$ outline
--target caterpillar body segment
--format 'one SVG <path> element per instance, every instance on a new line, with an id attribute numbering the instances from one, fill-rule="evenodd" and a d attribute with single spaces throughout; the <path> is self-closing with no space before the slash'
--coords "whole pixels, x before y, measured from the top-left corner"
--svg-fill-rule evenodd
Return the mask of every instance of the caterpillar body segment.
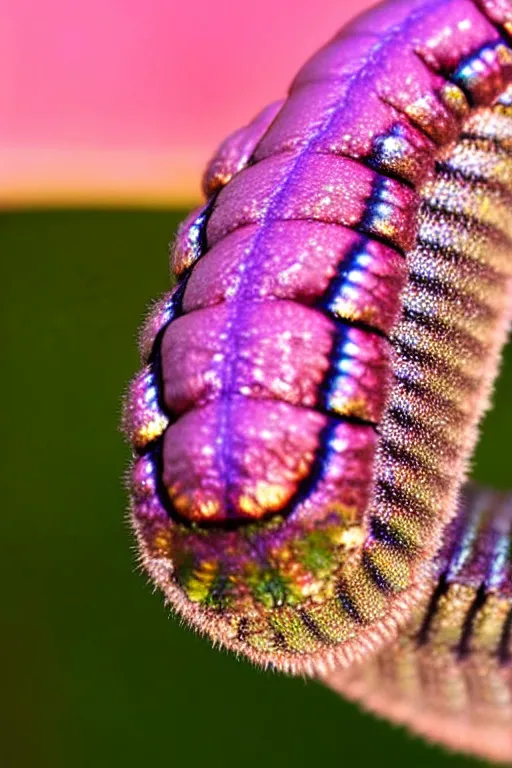
<path id="1" fill-rule="evenodd" d="M 434 562 L 430 587 L 422 602 L 417 606 L 399 638 L 362 665 L 355 665 L 349 670 L 338 669 L 323 677 L 326 683 L 347 697 L 358 701 L 367 709 L 410 727 L 430 739 L 441 742 L 458 751 L 467 751 L 491 760 L 509 762 L 512 756 L 512 572 L 510 560 L 512 541 L 512 498 L 508 495 L 468 486 L 462 496 L 457 514 L 445 534 L 443 546 Z"/>
<path id="2" fill-rule="evenodd" d="M 430 602 L 439 584 L 439 549 L 459 536 L 451 521 L 506 335 L 510 315 L 512 156 L 512 24 L 509 3 L 490 0 L 405 0 L 384 3 L 351 23 L 307 63 L 296 77 L 286 100 L 269 108 L 221 147 L 205 176 L 206 204 L 183 224 L 172 252 L 178 286 L 156 306 L 142 333 L 143 370 L 135 380 L 126 405 L 125 426 L 135 450 L 132 480 L 133 520 L 144 566 L 177 611 L 214 640 L 256 662 L 292 672 L 331 674 L 330 684 L 350 693 L 345 670 L 371 656 L 375 666 L 404 639 L 416 643 L 410 627 L 430 621 Z M 443 643 L 472 648 L 461 606 L 438 629 Z M 434 648 L 435 622 L 429 626 L 421 655 Z M 373 672 L 372 684 L 357 676 L 363 699 L 382 673 Z M 473 597 L 462 588 L 466 608 Z M 482 629 L 481 643 L 492 642 Z"/>

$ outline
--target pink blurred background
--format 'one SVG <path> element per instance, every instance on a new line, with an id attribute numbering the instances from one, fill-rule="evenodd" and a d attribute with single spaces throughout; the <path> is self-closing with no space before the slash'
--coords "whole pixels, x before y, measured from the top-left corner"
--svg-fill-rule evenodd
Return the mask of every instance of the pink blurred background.
<path id="1" fill-rule="evenodd" d="M 0 173 L 0 203 L 4 206 L 30 205 L 139 204 L 191 204 L 200 198 L 199 180 L 205 163 L 223 136 L 248 121 L 262 106 L 284 94 L 298 67 L 350 17 L 372 4 L 372 0 L 353 0 L 352 4 L 335 0 L 242 0 L 190 0 L 91 0 L 85 3 L 62 0 L 0 0 Z"/>

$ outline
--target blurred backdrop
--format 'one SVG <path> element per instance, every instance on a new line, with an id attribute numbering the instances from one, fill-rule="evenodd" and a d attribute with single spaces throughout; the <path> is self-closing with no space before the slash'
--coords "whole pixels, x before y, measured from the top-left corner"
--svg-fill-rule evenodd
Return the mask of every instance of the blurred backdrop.
<path id="1" fill-rule="evenodd" d="M 354 10 L 335 2 L 252 2 L 229 9 L 228 3 L 155 3 L 156 19 L 143 25 L 142 10 L 152 3 L 96 4 L 40 3 L 45 42 L 38 38 L 27 0 L 10 7 L 12 31 L 26 29 L 28 37 L 19 36 L 8 70 L 19 77 L 22 55 L 31 45 L 48 46 L 55 57 L 64 48 L 71 63 L 93 62 L 107 51 L 117 62 L 117 81 L 106 84 L 101 103 L 91 102 L 90 81 L 59 86 L 59 62 L 32 58 L 32 76 L 23 61 L 24 95 L 12 94 L 11 132 L 0 137 L 11 164 L 1 186 L 6 202 L 0 218 L 0 248 L 3 278 L 1 310 L 6 342 L 2 377 L 4 430 L 1 470 L 4 504 L 0 522 L 2 610 L 0 643 L 4 665 L 0 700 L 0 768 L 197 768 L 365 766 L 464 766 L 474 761 L 442 752 L 360 712 L 315 683 L 259 671 L 244 662 L 214 650 L 171 617 L 138 569 L 126 516 L 127 500 L 123 480 L 129 455 L 118 429 L 122 394 L 137 365 L 136 331 L 148 302 L 168 288 L 167 246 L 197 189 L 196 170 L 224 132 L 247 119 L 262 104 L 278 96 L 300 62 Z M 190 126 L 191 148 L 183 171 L 188 185 L 179 210 L 163 203 L 180 198 L 176 180 L 144 170 L 139 188 L 134 136 L 123 145 L 135 160 L 126 176 L 111 175 L 116 164 L 88 168 L 96 186 L 79 177 L 79 158 L 116 155 L 135 112 L 141 151 L 151 153 L 158 134 L 166 152 L 185 158 Z M 509 437 L 512 432 L 512 357 L 508 353 L 496 397 L 496 407 L 486 422 L 474 472 L 478 479 L 503 487 L 510 483 Z M 122 46 L 113 33 L 121 22 L 132 28 L 132 48 Z M 210 86 L 230 107 L 229 119 L 207 98 Z M 90 121 L 82 133 L 66 119 L 87 113 Z M 71 23 L 75 36 L 49 28 L 63 17 Z M 36 202 L 79 204 L 83 207 L 33 209 Z M 102 36 L 103 46 L 82 50 L 92 31 Z M 132 115 L 115 102 L 116 93 L 129 103 L 134 76 Z M 110 125 L 109 144 L 102 144 L 94 130 Z M 139 207 L 97 207 L 133 199 Z M 16 165 L 23 151 L 38 162 Z M 44 104 L 45 88 L 50 90 L 53 102 Z M 189 119 L 182 110 L 190 97 Z"/>
<path id="2" fill-rule="evenodd" d="M 373 4 L 371 0 L 354 0 L 350 4 L 334 0 L 186 0 L 87 0 L 0 0 L 0 203 L 10 206 L 30 202 L 61 205 L 131 202 L 146 206 L 190 203 L 198 198 L 200 176 L 205 162 L 218 142 L 229 132 L 250 120 L 264 105 L 282 96 L 302 63 L 355 13 Z"/>

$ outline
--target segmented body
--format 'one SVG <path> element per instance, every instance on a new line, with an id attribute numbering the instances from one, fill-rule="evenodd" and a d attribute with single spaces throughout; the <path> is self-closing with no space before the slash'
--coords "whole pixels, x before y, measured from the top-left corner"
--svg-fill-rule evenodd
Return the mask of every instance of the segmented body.
<path id="1" fill-rule="evenodd" d="M 318 673 L 336 688 L 450 743 L 476 750 L 471 723 L 478 723 L 496 757 L 512 757 L 510 650 L 512 621 L 511 506 L 470 502 L 451 523 L 481 414 L 486 404 L 510 317 L 512 156 L 512 11 L 508 0 L 413 0 L 385 3 L 344 30 L 301 69 L 285 102 L 272 105 L 223 144 L 205 175 L 206 206 L 190 216 L 181 229 L 172 255 L 179 286 L 156 306 L 142 333 L 143 368 L 128 397 L 125 424 L 138 454 L 133 469 L 133 516 L 145 567 L 179 612 L 215 639 L 259 662 L 294 672 Z M 465 517 L 489 513 L 488 523 L 466 525 Z M 445 734 L 447 711 L 453 720 L 452 739 Z M 489 738 L 499 705 L 498 737 Z"/>
<path id="2" fill-rule="evenodd" d="M 349 670 L 337 669 L 322 677 L 325 682 L 345 696 L 361 702 L 366 708 L 413 728 L 416 732 L 459 750 L 469 751 L 492 760 L 512 762 L 512 588 L 510 557 L 512 538 L 512 496 L 467 486 L 458 513 L 446 532 L 442 549 L 435 561 L 429 592 L 416 608 L 409 622 L 397 640 L 371 658 Z"/>

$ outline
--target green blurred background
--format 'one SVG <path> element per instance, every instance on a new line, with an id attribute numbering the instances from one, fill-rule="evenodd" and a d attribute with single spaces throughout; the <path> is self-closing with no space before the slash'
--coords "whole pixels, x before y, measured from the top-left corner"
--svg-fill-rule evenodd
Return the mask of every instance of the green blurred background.
<path id="1" fill-rule="evenodd" d="M 332 766 L 468 765 L 476 761 L 446 754 L 357 710 L 314 682 L 261 672 L 229 655 L 215 651 L 171 617 L 136 566 L 133 543 L 126 519 L 127 500 L 122 479 L 130 456 L 118 430 L 122 392 L 138 364 L 135 335 L 148 302 L 168 288 L 167 245 L 185 212 L 135 211 L 68 211 L 4 213 L 0 218 L 3 326 L 7 340 L 2 379 L 5 425 L 1 468 L 4 506 L 1 518 L 2 615 L 0 640 L 3 662 L 1 706 L 0 768 L 170 768 L 174 766 L 224 768 Z M 506 488 L 510 476 L 509 436 L 512 432 L 512 356 L 508 353 L 497 393 L 495 411 L 487 418 L 474 474 L 480 480 Z"/>

